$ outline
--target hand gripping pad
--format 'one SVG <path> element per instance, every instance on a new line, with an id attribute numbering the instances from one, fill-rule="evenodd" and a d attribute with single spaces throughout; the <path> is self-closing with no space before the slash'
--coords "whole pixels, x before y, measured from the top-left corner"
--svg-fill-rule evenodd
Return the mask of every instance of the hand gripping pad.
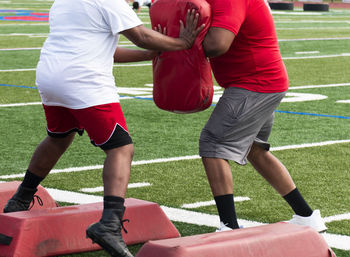
<path id="1" fill-rule="evenodd" d="M 179 21 L 182 20 L 185 24 L 187 9 L 196 9 L 200 15 L 198 25 L 205 24 L 205 28 L 200 32 L 192 48 L 187 50 L 168 52 L 164 52 L 153 60 L 153 98 L 156 105 L 161 109 L 173 112 L 182 113 L 188 113 L 197 112 L 208 108 L 211 104 L 213 96 L 213 83 L 209 61 L 205 56 L 202 46 L 202 42 L 209 28 L 211 15 L 210 6 L 205 0 L 156 0 L 152 5 L 150 9 L 150 15 L 152 27 L 156 27 L 159 23 L 162 28 L 166 27 L 167 35 L 173 37 L 178 37 L 179 33 L 180 25 Z"/>

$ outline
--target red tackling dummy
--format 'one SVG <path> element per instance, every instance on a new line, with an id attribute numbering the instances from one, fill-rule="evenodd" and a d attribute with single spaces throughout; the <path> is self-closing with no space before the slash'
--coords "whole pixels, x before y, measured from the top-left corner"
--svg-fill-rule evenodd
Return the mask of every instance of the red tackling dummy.
<path id="1" fill-rule="evenodd" d="M 205 24 L 205 28 L 200 32 L 192 48 L 187 50 L 170 52 L 164 52 L 153 60 L 153 98 L 156 105 L 161 109 L 178 113 L 188 113 L 197 112 L 208 108 L 211 104 L 213 96 L 213 83 L 209 61 L 205 56 L 202 46 L 202 42 L 209 28 L 211 15 L 210 6 L 205 0 L 155 0 L 150 9 L 150 15 L 152 27 L 156 27 L 159 23 L 162 28 L 166 27 L 167 35 L 173 37 L 178 37 L 180 25 L 179 21 L 182 20 L 185 24 L 187 9 L 195 9 L 199 14 L 199 20 L 198 25 Z"/>

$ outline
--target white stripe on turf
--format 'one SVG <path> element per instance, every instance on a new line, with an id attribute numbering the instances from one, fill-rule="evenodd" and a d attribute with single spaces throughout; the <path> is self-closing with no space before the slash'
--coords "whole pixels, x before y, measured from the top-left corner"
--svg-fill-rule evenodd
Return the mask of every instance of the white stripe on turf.
<path id="1" fill-rule="evenodd" d="M 202 207 L 215 205 L 215 201 L 213 200 L 209 200 L 211 201 L 194 202 L 196 203 L 184 204 L 180 207 L 183 208 L 190 209 L 193 208 L 197 208 Z M 248 197 L 236 196 L 238 197 L 234 197 L 234 201 L 237 202 L 241 202 L 250 200 L 250 198 Z"/>
<path id="2" fill-rule="evenodd" d="M 350 140 L 337 140 L 333 141 L 328 141 L 322 142 L 312 143 L 297 145 L 290 145 L 278 147 L 272 147 L 269 151 L 279 151 L 284 150 L 304 148 L 330 145 L 342 143 L 349 143 Z M 192 155 L 190 156 L 173 157 L 167 158 L 162 158 L 150 160 L 133 161 L 132 166 L 148 164 L 158 163 L 162 163 L 174 161 L 189 160 L 198 159 L 201 157 L 197 155 Z M 49 174 L 60 173 L 64 173 L 84 171 L 91 170 L 102 169 L 104 165 L 95 165 L 91 166 L 75 167 L 70 168 L 60 169 L 53 169 Z M 19 178 L 24 177 L 24 173 L 17 173 L 19 174 L 0 175 L 0 179 L 6 179 Z"/>
<path id="3" fill-rule="evenodd" d="M 135 188 L 137 188 L 151 186 L 151 184 L 146 182 L 141 182 L 139 183 L 129 183 L 128 185 L 128 189 Z M 84 188 L 80 189 L 80 191 L 88 193 L 103 192 L 103 187 L 101 186 L 102 187 L 88 188 Z"/>
<path id="4" fill-rule="evenodd" d="M 350 220 L 350 213 L 343 213 L 345 214 L 340 214 L 327 217 L 323 218 L 324 220 L 324 222 L 329 223 L 335 221 Z"/>

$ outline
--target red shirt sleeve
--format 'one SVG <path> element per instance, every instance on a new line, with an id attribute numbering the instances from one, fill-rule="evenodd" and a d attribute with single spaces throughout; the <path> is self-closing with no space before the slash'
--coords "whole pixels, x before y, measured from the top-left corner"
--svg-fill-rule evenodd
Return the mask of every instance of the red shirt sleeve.
<path id="1" fill-rule="evenodd" d="M 208 0 L 211 6 L 212 10 L 212 22 L 211 27 L 217 27 L 226 29 L 232 31 L 236 36 L 246 16 L 248 6 L 250 1 L 248 0 Z"/>

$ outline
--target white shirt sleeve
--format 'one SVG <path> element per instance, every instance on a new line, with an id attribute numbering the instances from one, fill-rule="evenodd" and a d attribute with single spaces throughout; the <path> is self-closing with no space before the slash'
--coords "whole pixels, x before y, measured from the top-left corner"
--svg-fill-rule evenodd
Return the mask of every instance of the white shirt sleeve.
<path id="1" fill-rule="evenodd" d="M 137 15 L 128 4 L 125 0 L 104 0 L 102 8 L 102 15 L 106 22 L 110 27 L 113 35 L 115 35 L 122 31 L 135 27 L 142 24 L 142 22 Z"/>

